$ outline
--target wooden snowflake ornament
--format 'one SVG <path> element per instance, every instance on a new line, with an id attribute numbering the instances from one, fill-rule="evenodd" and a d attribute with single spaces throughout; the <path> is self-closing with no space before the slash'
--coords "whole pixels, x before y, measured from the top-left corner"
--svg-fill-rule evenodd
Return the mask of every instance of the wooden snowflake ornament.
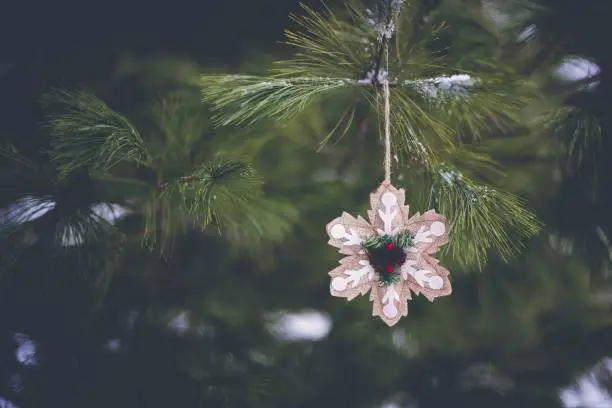
<path id="1" fill-rule="evenodd" d="M 341 265 L 330 272 L 331 279 L 330 291 L 333 296 L 345 298 L 349 301 L 370 291 L 370 299 L 373 303 L 373 316 L 379 316 L 388 326 L 393 326 L 404 316 L 408 315 L 408 300 L 411 300 L 411 293 L 422 294 L 431 301 L 438 297 L 450 295 L 452 291 L 447 271 L 431 255 L 448 242 L 447 219 L 433 210 L 408 218 L 409 206 L 404 206 L 405 194 L 403 189 L 396 189 L 386 180 L 370 197 L 369 222 L 361 217 L 355 218 L 346 212 L 326 225 L 330 245 L 339 248 L 339 252 L 347 256 L 340 261 Z"/>

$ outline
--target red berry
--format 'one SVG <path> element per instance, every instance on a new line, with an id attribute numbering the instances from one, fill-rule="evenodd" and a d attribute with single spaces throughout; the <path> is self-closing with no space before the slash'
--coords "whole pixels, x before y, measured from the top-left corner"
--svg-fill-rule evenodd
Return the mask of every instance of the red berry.
<path id="1" fill-rule="evenodd" d="M 393 243 L 387 243 L 386 246 L 386 250 L 388 251 L 392 251 L 395 247 Z"/>
<path id="2" fill-rule="evenodd" d="M 386 269 L 388 273 L 392 273 L 394 270 L 394 266 L 390 264 L 389 263 L 386 267 Z"/>

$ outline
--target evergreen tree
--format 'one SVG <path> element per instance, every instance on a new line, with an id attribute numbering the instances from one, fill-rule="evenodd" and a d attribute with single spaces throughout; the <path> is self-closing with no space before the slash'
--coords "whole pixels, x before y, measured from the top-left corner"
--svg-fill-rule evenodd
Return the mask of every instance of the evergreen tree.
<path id="1" fill-rule="evenodd" d="M 504 128 L 491 131 L 477 125 L 478 141 L 463 121 L 461 126 L 427 104 L 420 106 L 436 125 L 460 130 L 465 140 L 438 151 L 438 137 L 416 122 L 411 122 L 443 163 L 472 176 L 487 174 L 500 195 L 522 195 L 548 226 L 510 263 L 492 255 L 477 275 L 445 258 L 453 273 L 454 295 L 433 304 L 416 299 L 407 320 L 391 330 L 370 318 L 368 302 L 345 303 L 329 297 L 327 270 L 338 258 L 327 246 L 323 227 L 340 209 L 365 210 L 365 199 L 379 177 L 381 164 L 372 158 L 379 132 L 366 102 L 357 109 L 345 137 L 320 147 L 320 136 L 345 129 L 348 120 L 335 127 L 355 95 L 313 102 L 290 121 L 261 120 L 248 126 L 212 127 L 206 107 L 199 102 L 201 68 L 188 60 L 155 58 L 123 60 L 111 80 L 49 95 L 43 130 L 44 154 L 33 154 L 18 136 L 3 149 L 2 207 L 11 209 L 2 224 L 11 239 L 2 239 L 3 258 L 10 266 L 0 281 L 0 395 L 21 408 L 49 406 L 80 407 L 296 407 L 329 406 L 374 407 L 393 403 L 399 406 L 560 407 L 558 392 L 604 356 L 612 343 L 609 302 L 605 301 L 599 268 L 590 268 L 593 256 L 573 249 L 566 236 L 580 237 L 582 225 L 568 225 L 565 237 L 554 234 L 562 226 L 550 215 L 564 206 L 580 204 L 574 194 L 560 194 L 571 181 L 567 173 L 555 180 L 554 170 L 568 162 L 562 132 L 553 131 L 548 113 L 565 109 L 564 100 L 553 97 L 531 100 Z M 475 2 L 428 2 L 420 10 L 429 22 L 446 21 L 438 39 L 453 44 L 447 51 L 465 62 L 490 59 L 490 72 L 479 66 L 468 74 L 488 81 L 501 66 L 523 80 L 530 64 L 539 66 L 529 77 L 547 86 L 547 75 L 559 60 L 535 64 L 530 59 L 539 39 L 516 43 L 523 27 L 490 25 L 489 11 Z M 432 184 L 414 176 L 417 168 L 432 174 L 434 167 L 404 161 L 393 174 L 406 186 L 416 209 L 424 209 Z M 210 163 L 250 163 L 254 172 L 213 185 L 208 184 Z M 246 183 L 244 222 L 229 206 L 217 207 L 205 200 L 209 187 L 240 196 Z M 286 323 L 306 310 L 319 319 L 322 335 L 299 339 Z M 197 175 L 193 188 L 201 205 L 194 208 L 190 189 L 174 196 L 156 183 L 158 173 L 168 186 Z M 505 176 L 482 171 L 481 161 L 466 158 L 491 158 L 505 167 Z M 66 246 L 61 232 L 75 228 L 86 237 L 80 245 Z M 109 217 L 98 209 L 114 205 L 131 211 L 120 217 Z M 235 70 L 260 70 L 267 56 Z M 398 157 L 415 157 L 405 146 L 396 140 Z M 57 210 L 32 219 L 47 203 L 54 203 Z M 462 108 L 478 101 L 462 99 L 467 105 L 451 104 L 467 120 Z M 511 103 L 515 97 L 502 80 L 503 94 Z M 142 240 L 147 225 L 155 225 L 151 239 Z M 261 239 L 263 252 L 249 253 L 236 248 L 257 248 Z M 526 24 L 521 6 L 512 16 Z M 461 238 L 479 240 L 479 235 L 459 234 Z M 28 344 L 35 346 L 35 357 L 27 354 Z M 156 160 L 142 160 L 144 150 Z M 482 244 L 462 242 L 456 248 Z M 106 265 L 113 274 L 97 272 Z M 219 110 L 217 118 L 235 110 Z M 577 219 L 590 213 L 574 212 Z"/>

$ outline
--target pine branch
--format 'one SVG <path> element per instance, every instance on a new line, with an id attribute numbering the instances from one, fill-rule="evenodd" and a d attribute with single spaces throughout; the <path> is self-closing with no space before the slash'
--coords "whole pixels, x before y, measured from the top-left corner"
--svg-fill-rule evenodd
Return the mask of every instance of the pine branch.
<path id="1" fill-rule="evenodd" d="M 118 260 L 108 255 L 112 252 L 119 253 L 124 238 L 111 221 L 99 214 L 98 207 L 93 205 L 77 209 L 66 209 L 50 197 L 24 196 L 5 209 L 0 214 L 0 238 L 2 242 L 2 271 L 12 269 L 17 262 L 29 253 L 44 257 L 58 265 L 73 262 L 77 263 L 83 272 L 95 271 L 101 274 L 112 274 Z M 94 279 L 100 279 L 101 275 Z"/>
<path id="2" fill-rule="evenodd" d="M 451 75 L 445 75 L 429 78 L 403 81 L 400 86 L 410 88 L 409 97 L 413 100 L 415 105 L 421 106 L 426 111 L 442 125 L 447 125 L 451 129 L 460 129 L 463 135 L 469 134 L 471 138 L 477 140 L 482 139 L 484 135 L 507 130 L 519 123 L 521 110 L 536 97 L 536 90 L 532 83 L 511 78 L 489 78 L 483 79 L 463 73 Z M 523 90 L 519 93 L 509 92 L 509 85 Z"/>
<path id="3" fill-rule="evenodd" d="M 292 208 L 263 197 L 262 192 L 262 179 L 250 164 L 240 161 L 228 161 L 216 160 L 193 170 L 189 175 L 164 184 L 155 199 L 148 200 L 145 210 L 146 223 L 148 234 L 144 242 L 150 246 L 156 244 L 165 252 L 173 245 L 175 235 L 192 227 L 204 230 L 213 228 L 230 242 L 240 244 L 255 249 L 258 243 L 265 240 L 278 240 L 284 235 L 297 215 Z"/>
<path id="4" fill-rule="evenodd" d="M 86 167 L 92 167 L 107 170 L 121 162 L 128 161 L 140 164 L 147 165 L 150 160 L 143 138 L 127 118 L 109 108 L 104 102 L 95 96 L 82 91 L 55 90 L 45 96 L 43 101 L 48 112 L 48 122 L 52 138 L 52 145 L 51 154 L 53 162 L 57 164 L 63 177 L 77 168 Z"/>
<path id="5" fill-rule="evenodd" d="M 26 196 L 18 199 L 10 206 L 2 210 L 0 217 L 0 228 L 4 231 L 8 231 L 13 229 L 17 226 L 35 219 L 43 215 L 55 207 L 55 202 L 49 197 L 40 197 Z"/>
<path id="6" fill-rule="evenodd" d="M 421 105 L 415 103 L 414 99 L 407 97 L 401 93 L 391 93 L 391 123 L 393 134 L 393 139 L 401 142 L 395 144 L 395 149 L 399 156 L 419 163 L 423 166 L 436 166 L 441 160 L 440 155 L 443 151 L 454 148 L 451 139 L 453 133 L 450 127 L 434 119 L 423 110 Z"/>
<path id="7" fill-rule="evenodd" d="M 537 95 L 533 86 L 496 61 L 481 58 L 458 61 L 445 49 L 433 50 L 434 40 L 445 28 L 444 24 L 419 22 L 415 17 L 418 7 L 398 16 L 396 7 L 402 2 L 389 1 L 377 16 L 353 2 L 347 7 L 348 18 L 342 18 L 327 8 L 320 14 L 305 6 L 305 17 L 294 17 L 302 31 L 287 32 L 287 42 L 298 49 L 295 58 L 277 63 L 269 76 L 202 76 L 203 99 L 214 105 L 218 124 L 250 124 L 265 117 L 285 121 L 293 118 L 311 104 L 327 96 L 340 100 L 340 90 L 352 91 L 348 109 L 332 130 L 348 129 L 354 117 L 354 106 L 363 100 L 368 103 L 372 112 L 381 112 L 378 85 L 387 80 L 391 89 L 391 118 L 393 130 L 393 149 L 400 161 L 408 161 L 421 167 L 436 199 L 431 202 L 455 224 L 456 234 L 477 237 L 452 248 L 453 253 L 463 264 L 473 261 L 482 267 L 489 249 L 498 249 L 504 259 L 515 253 L 524 240 L 538 232 L 539 224 L 518 198 L 463 178 L 444 182 L 440 175 L 448 173 L 459 154 L 465 156 L 464 143 L 483 138 L 486 133 L 510 128 L 518 123 L 520 110 Z M 489 169 L 498 167 L 492 159 L 474 154 L 475 163 Z M 401 33 L 394 35 L 397 26 L 410 30 L 414 24 L 420 24 L 407 43 Z M 388 66 L 381 51 L 390 48 Z"/>
<path id="8" fill-rule="evenodd" d="M 368 23 L 368 18 L 361 7 L 348 2 L 347 9 L 350 18 L 344 19 L 340 17 L 329 8 L 325 7 L 323 14 L 301 3 L 304 15 L 300 16 L 293 15 L 289 17 L 301 28 L 297 31 L 285 30 L 285 43 L 296 48 L 297 52 L 292 60 L 276 62 L 274 72 L 289 74 L 295 77 L 306 76 L 337 77 L 341 78 L 348 75 L 353 79 L 359 79 L 364 69 L 371 68 L 373 54 L 376 49 L 376 34 Z M 354 44 L 363 45 L 356 48 Z"/>
<path id="9" fill-rule="evenodd" d="M 94 210 L 93 205 L 89 208 L 75 211 L 60 218 L 56 224 L 55 237 L 55 241 L 63 246 L 70 247 L 78 246 L 87 243 L 100 242 L 104 242 L 108 240 L 109 236 L 117 232 L 113 225 L 113 223 L 106 219 Z"/>
<path id="10" fill-rule="evenodd" d="M 207 75 L 202 77 L 203 98 L 214 105 L 218 124 L 250 124 L 265 117 L 287 121 L 324 96 L 332 97 L 335 91 L 344 88 L 358 91 L 351 94 L 355 104 L 359 98 L 376 102 L 376 89 L 383 79 L 389 81 L 393 93 L 406 102 L 404 112 L 410 115 L 416 127 L 423 124 L 438 131 L 443 128 L 442 138 L 459 129 L 475 138 L 481 138 L 484 131 L 505 129 L 517 122 L 520 109 L 536 95 L 530 82 L 520 80 L 508 69 L 493 61 L 483 60 L 470 61 L 468 68 L 462 68 L 459 63 L 447 59 L 444 52 L 431 49 L 431 41 L 444 27 L 424 24 L 416 43 L 404 42 L 402 32 L 392 39 L 396 23 L 408 29 L 414 24 L 413 17 L 414 12 L 398 15 L 392 6 L 395 2 L 388 2 L 386 11 L 378 16 L 367 12 L 357 3 L 350 3 L 347 7 L 349 18 L 342 18 L 328 8 L 321 14 L 304 5 L 305 16 L 292 18 L 302 27 L 299 31 L 286 33 L 288 43 L 298 48 L 294 59 L 277 61 L 269 76 Z M 390 55 L 388 73 L 381 52 L 393 39 L 396 50 L 395 55 Z"/>
<path id="11" fill-rule="evenodd" d="M 27 229 L 36 234 L 49 234 L 50 242 L 59 247 L 77 246 L 87 242 L 100 242 L 106 240 L 109 234 L 114 233 L 114 227 L 112 223 L 97 212 L 93 205 L 75 210 L 67 211 L 51 197 L 24 196 L 17 200 L 10 206 L 0 212 L 0 230 L 3 234 L 3 238 L 7 238 L 11 235 Z"/>
<path id="12" fill-rule="evenodd" d="M 206 144 L 210 141 L 207 137 L 212 129 L 211 122 L 209 115 L 201 115 L 202 104 L 197 92 L 189 91 L 174 91 L 166 95 L 151 107 L 150 114 L 151 124 L 155 126 L 155 130 L 161 146 L 154 146 L 160 148 L 161 154 L 166 159 L 176 159 L 172 154 L 175 150 L 183 155 L 185 148 L 190 149 L 195 144 L 202 142 Z M 151 144 L 154 140 L 147 140 L 147 145 Z"/>
<path id="13" fill-rule="evenodd" d="M 278 241 L 283 238 L 297 218 L 297 211 L 290 205 L 272 200 L 262 195 L 262 180 L 250 164 L 238 161 L 216 161 L 199 169 L 190 177 L 181 179 L 184 188 L 182 191 L 189 214 L 199 219 L 202 226 L 211 224 L 230 242 L 255 251 L 263 241 Z"/>
<path id="14" fill-rule="evenodd" d="M 321 14 L 302 4 L 305 13 L 303 17 L 291 16 L 302 27 L 305 32 L 286 32 L 287 43 L 296 47 L 300 50 L 292 60 L 276 62 L 269 75 L 263 77 L 243 75 L 205 75 L 201 78 L 203 99 L 214 106 L 216 123 L 221 125 L 240 124 L 251 124 L 264 118 L 272 118 L 285 121 L 293 118 L 307 107 L 325 96 L 329 96 L 342 90 L 350 91 L 354 101 L 359 98 L 360 88 L 373 86 L 372 82 L 360 81 L 362 71 L 371 61 L 372 52 L 365 52 L 359 47 L 355 53 L 354 43 L 362 44 L 363 39 L 369 37 L 374 41 L 374 33 L 359 8 L 349 5 L 349 10 L 355 21 L 352 23 L 339 18 L 334 12 L 326 7 L 325 14 Z"/>
<path id="15" fill-rule="evenodd" d="M 344 89 L 356 88 L 357 81 L 343 78 L 315 77 L 297 77 L 273 76 L 265 78 L 255 76 L 239 75 L 206 75 L 201 78 L 203 87 L 203 99 L 213 105 L 215 123 L 219 125 L 251 124 L 263 118 L 269 117 L 281 120 L 287 120 L 294 117 L 315 101 L 332 92 Z"/>
<path id="16" fill-rule="evenodd" d="M 222 213 L 233 205 L 246 203 L 252 198 L 261 194 L 262 179 L 250 164 L 238 161 L 216 161 L 197 169 L 189 176 L 180 179 L 179 187 L 185 198 L 185 202 L 189 213 L 197 216 L 206 225 L 216 219 L 223 218 Z"/>
<path id="17" fill-rule="evenodd" d="M 297 221 L 299 213 L 293 205 L 261 196 L 233 206 L 231 212 L 224 211 L 216 221 L 217 226 L 223 237 L 231 243 L 252 252 L 260 249 L 263 243 L 270 242 L 281 242 Z"/>
<path id="18" fill-rule="evenodd" d="M 597 116 L 589 114 L 590 113 L 579 108 L 570 106 L 562 106 L 562 107 L 550 110 L 541 116 L 535 125 L 536 129 L 555 136 L 559 142 L 565 149 L 567 166 L 571 170 L 575 170 L 580 167 L 587 157 L 593 161 L 601 143 L 604 131 L 602 123 Z"/>
<path id="19" fill-rule="evenodd" d="M 0 211 L 1 267 L 3 271 L 12 270 L 28 262 L 28 255 L 34 254 L 57 266 L 62 268 L 69 264 L 77 265 L 85 273 L 99 274 L 95 279 L 102 279 L 103 274 L 112 274 L 117 263 L 109 253 L 118 254 L 121 249 L 124 237 L 114 225 L 113 207 L 103 202 L 89 201 L 96 198 L 90 196 L 75 201 L 74 191 L 83 189 L 79 179 L 64 179 L 58 183 L 56 169 L 47 163 L 38 163 L 22 154 L 13 146 L 6 144 L 0 150 L 0 155 L 8 158 L 7 167 L 2 173 L 8 177 L 4 185 L 8 188 L 6 200 L 2 200 L 3 207 Z M 89 191 L 81 194 L 87 195 Z"/>
<path id="20" fill-rule="evenodd" d="M 144 220 L 145 227 L 143 243 L 150 248 L 156 247 L 162 256 L 168 255 L 172 250 L 176 236 L 194 227 L 204 229 L 215 228 L 220 232 L 222 219 L 229 226 L 230 215 L 249 211 L 250 202 L 261 195 L 262 181 L 250 164 L 239 160 L 231 161 L 214 159 L 219 153 L 211 148 L 210 119 L 201 114 L 201 104 L 197 95 L 189 92 L 175 92 L 167 95 L 151 107 L 146 118 L 148 137 L 145 141 L 126 118 L 115 112 L 94 96 L 81 92 L 58 91 L 46 100 L 48 107 L 59 101 L 59 113 L 50 116 L 54 139 L 52 156 L 60 165 L 64 176 L 79 167 L 85 167 L 95 180 L 107 186 L 112 184 L 129 190 L 128 196 L 123 195 L 123 201 L 128 200 Z M 117 171 L 109 172 L 119 162 L 132 166 L 122 166 L 121 172 L 127 172 L 127 178 Z M 242 215 L 245 222 L 254 224 L 249 215 Z M 147 167 L 146 175 L 137 168 L 143 165 Z M 78 228 L 74 233 L 80 235 Z"/>
<path id="21" fill-rule="evenodd" d="M 523 247 L 525 242 L 540 232 L 541 224 L 534 214 L 527 209 L 524 202 L 518 197 L 508 192 L 500 191 L 484 184 L 475 181 L 453 168 L 447 166 L 440 167 L 435 171 L 426 168 L 421 174 L 429 188 L 421 193 L 421 197 L 424 201 L 424 208 L 434 208 L 448 217 L 453 236 L 462 238 L 453 240 L 449 246 L 449 251 L 457 262 L 464 266 L 474 265 L 481 270 L 486 263 L 490 251 L 494 251 L 505 261 L 516 255 Z M 415 183 L 412 185 L 422 185 L 422 183 Z"/>

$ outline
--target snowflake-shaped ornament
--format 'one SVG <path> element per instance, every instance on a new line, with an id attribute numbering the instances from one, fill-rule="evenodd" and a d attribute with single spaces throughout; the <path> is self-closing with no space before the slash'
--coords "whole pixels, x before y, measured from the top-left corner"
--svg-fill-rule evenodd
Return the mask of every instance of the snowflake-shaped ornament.
<path id="1" fill-rule="evenodd" d="M 408 314 L 408 300 L 411 300 L 411 292 L 422 294 L 431 301 L 438 297 L 450 295 L 452 291 L 447 270 L 438 264 L 437 260 L 430 256 L 438 250 L 440 246 L 448 242 L 447 219 L 433 210 L 408 218 L 409 207 L 404 206 L 405 194 L 403 189 L 397 189 L 385 180 L 370 197 L 369 223 L 361 217 L 356 218 L 345 212 L 326 226 L 330 245 L 339 248 L 339 252 L 347 256 L 340 261 L 341 265 L 330 272 L 331 280 L 330 291 L 333 296 L 345 298 L 349 301 L 370 291 L 370 299 L 373 303 L 373 316 L 378 316 L 389 326 L 395 325 L 402 317 Z"/>

